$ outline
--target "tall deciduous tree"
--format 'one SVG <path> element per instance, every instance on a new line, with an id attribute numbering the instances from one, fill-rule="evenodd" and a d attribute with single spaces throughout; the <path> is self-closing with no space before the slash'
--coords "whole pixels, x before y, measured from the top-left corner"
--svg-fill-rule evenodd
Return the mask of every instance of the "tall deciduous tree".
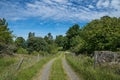
<path id="1" fill-rule="evenodd" d="M 47 45 L 46 41 L 42 38 L 38 37 L 34 37 L 29 39 L 28 38 L 27 44 L 28 44 L 27 48 L 28 46 L 28 50 L 29 52 L 38 51 L 36 52 L 42 51 L 46 51 L 47 49 Z"/>
<path id="2" fill-rule="evenodd" d="M 77 40 L 73 40 L 77 37 L 75 36 L 80 36 L 80 26 L 77 24 L 76 24 L 71 27 L 69 29 L 66 34 L 66 38 L 67 42 L 66 41 L 65 48 L 68 49 L 73 49 L 74 46 L 78 44 L 78 41 Z"/>
<path id="3" fill-rule="evenodd" d="M 88 44 L 88 49 L 89 51 L 100 50 L 112 50 L 114 51 L 118 49 L 119 47 L 120 49 L 120 22 L 119 18 L 112 18 L 108 16 L 103 16 L 105 17 L 100 17 L 102 18 L 98 20 L 94 20 L 89 23 L 85 26 L 83 32 L 84 30 L 84 36 L 85 36 L 84 38 Z"/>
<path id="4" fill-rule="evenodd" d="M 120 52 L 120 18 L 113 17 L 113 18 L 108 16 L 104 16 L 99 19 L 93 20 L 90 22 L 85 26 L 81 29 L 80 30 L 79 25 L 74 25 L 73 27 L 69 28 L 69 29 L 66 34 L 66 41 L 67 41 L 65 45 L 66 50 L 67 49 L 70 49 L 78 54 L 81 53 L 85 52 L 90 53 L 91 53 L 96 50 L 108 50 L 117 51 L 119 50 Z"/>
<path id="5" fill-rule="evenodd" d="M 59 47 L 63 47 L 65 43 L 65 37 L 61 35 L 60 35 L 56 36 L 55 43 L 56 41 L 56 43 Z"/>

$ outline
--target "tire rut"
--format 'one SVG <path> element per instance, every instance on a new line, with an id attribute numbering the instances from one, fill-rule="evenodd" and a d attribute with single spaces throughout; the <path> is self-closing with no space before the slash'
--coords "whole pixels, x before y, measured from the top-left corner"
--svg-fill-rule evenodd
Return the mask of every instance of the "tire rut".
<path id="1" fill-rule="evenodd" d="M 54 61 L 55 61 L 55 57 L 54 59 L 50 60 L 47 64 L 43 66 L 42 70 L 38 73 L 36 77 L 38 77 L 33 79 L 34 80 L 49 80 L 49 76 L 51 67 Z"/>
<path id="2" fill-rule="evenodd" d="M 76 74 L 67 63 L 65 58 L 66 57 L 62 58 L 62 61 L 63 67 L 69 79 L 67 80 L 80 80 L 78 76 Z"/>

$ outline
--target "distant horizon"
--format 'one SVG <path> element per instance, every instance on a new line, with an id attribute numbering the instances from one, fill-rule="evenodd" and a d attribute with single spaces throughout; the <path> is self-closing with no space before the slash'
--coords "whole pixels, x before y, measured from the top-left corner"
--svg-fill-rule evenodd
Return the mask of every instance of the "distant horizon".
<path id="1" fill-rule="evenodd" d="M 40 36 L 43 37 L 49 33 L 49 32 L 53 35 L 54 39 L 56 35 L 65 35 L 66 31 L 75 24 L 79 24 L 81 28 L 82 27 L 91 21 L 95 19 L 100 19 L 98 18 L 108 15 L 106 16 L 115 17 L 120 17 L 120 1 L 118 0 L 16 0 L 18 1 L 12 0 L 0 0 L 0 5 L 3 7 L 0 7 L 0 18 L 5 18 L 8 23 L 8 26 L 13 33 L 15 35 L 18 37 L 20 36 L 25 38 L 26 39 L 28 35 L 29 32 L 35 32 L 36 36 Z"/>

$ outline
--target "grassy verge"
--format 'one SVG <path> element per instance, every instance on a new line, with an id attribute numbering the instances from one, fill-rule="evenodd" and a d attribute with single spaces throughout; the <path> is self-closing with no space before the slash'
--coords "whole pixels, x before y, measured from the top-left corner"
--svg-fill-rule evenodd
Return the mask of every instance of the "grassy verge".
<path id="1" fill-rule="evenodd" d="M 15 64 L 19 59 L 14 56 L 8 56 L 0 58 L 0 80 L 6 80 L 6 76 L 7 78 L 10 72 L 10 69 L 13 68 L 13 67 Z"/>
<path id="2" fill-rule="evenodd" d="M 40 68 L 43 68 L 41 67 L 51 59 L 53 58 L 52 55 L 51 57 L 47 57 L 42 59 L 34 65 L 24 69 L 18 72 L 14 78 L 11 80 L 31 80 L 33 76 L 35 76 L 37 72 L 38 72 Z"/>
<path id="3" fill-rule="evenodd" d="M 0 74 L 1 74 L 9 68 L 7 67 L 9 67 L 17 61 L 18 60 L 14 57 L 3 57 L 5 58 L 0 58 Z"/>
<path id="4" fill-rule="evenodd" d="M 64 71 L 62 64 L 62 62 L 60 58 L 56 59 L 52 66 L 51 70 L 50 79 L 48 80 L 67 80 L 67 76 Z"/>
<path id="5" fill-rule="evenodd" d="M 83 56 L 77 56 L 79 57 L 68 55 L 67 55 L 66 58 L 68 62 L 71 66 L 79 75 L 83 77 L 84 80 L 120 80 L 120 75 L 114 73 L 114 72 L 107 69 L 109 67 L 103 68 L 99 67 L 95 69 L 93 69 L 93 59 L 90 59 L 92 58 L 85 56 L 87 57 Z"/>

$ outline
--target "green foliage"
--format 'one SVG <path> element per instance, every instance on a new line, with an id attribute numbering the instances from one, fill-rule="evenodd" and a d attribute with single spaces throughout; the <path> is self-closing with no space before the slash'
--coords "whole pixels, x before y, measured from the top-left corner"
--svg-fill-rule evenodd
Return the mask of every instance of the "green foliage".
<path id="1" fill-rule="evenodd" d="M 34 53 L 34 50 L 36 55 L 36 52 L 42 55 L 53 54 L 57 53 L 58 49 L 56 44 L 54 40 L 53 39 L 53 35 L 52 37 L 51 33 L 47 33 L 49 34 L 43 38 L 41 37 L 37 37 L 33 36 L 28 38 L 27 43 L 27 51 L 28 49 L 29 53 L 33 53 L 32 52 Z M 31 34 L 32 33 L 29 33 L 29 37 Z M 35 35 L 35 34 L 34 33 L 34 35 Z"/>
<path id="2" fill-rule="evenodd" d="M 94 20 L 90 22 L 85 26 L 82 28 L 77 24 L 76 24 L 69 28 L 70 29 L 66 32 L 66 36 L 61 36 L 63 35 L 56 36 L 56 40 L 54 40 L 52 35 L 53 34 L 49 33 L 43 38 L 39 37 L 35 37 L 35 33 L 31 33 L 31 31 L 28 35 L 28 39 L 26 42 L 23 37 L 18 37 L 15 41 L 17 48 L 20 47 L 25 48 L 27 47 L 28 52 L 31 53 L 34 51 L 40 52 L 44 51 L 43 52 L 51 53 L 53 54 L 57 52 L 57 47 L 59 47 L 63 48 L 65 50 L 72 50 L 70 51 L 77 53 L 75 54 L 86 53 L 93 53 L 93 51 L 98 50 L 106 50 L 119 51 L 120 49 L 120 18 L 113 17 L 113 18 L 108 16 L 104 16 L 99 19 Z M 0 53 L 13 53 L 13 51 L 15 48 L 14 44 L 12 44 L 13 42 L 12 38 L 13 38 L 12 32 L 9 29 L 5 19 L 0 19 Z M 57 43 L 57 46 L 56 45 Z"/>
<path id="3" fill-rule="evenodd" d="M 50 33 L 48 33 L 47 36 L 44 37 L 44 40 L 49 44 L 50 44 L 54 43 L 52 34 Z"/>
<path id="4" fill-rule="evenodd" d="M 13 50 L 11 49 L 14 47 L 10 48 L 11 44 L 12 46 L 13 39 L 12 41 L 13 36 L 11 31 L 9 30 L 8 25 L 5 19 L 0 19 L 0 53 L 11 54 L 12 54 Z M 6 51 L 6 49 L 7 49 L 7 50 Z M 10 51 L 9 52 L 9 50 L 10 50 Z"/>
<path id="5" fill-rule="evenodd" d="M 21 47 L 17 49 L 17 53 L 22 54 L 28 54 L 28 51 L 25 49 Z"/>
<path id="6" fill-rule="evenodd" d="M 4 43 L 2 44 L 8 44 L 12 42 L 12 37 L 13 37 L 11 33 L 13 32 L 9 31 L 8 25 L 5 19 L 0 19 L 0 44 Z"/>
<path id="7" fill-rule="evenodd" d="M 119 28 L 120 24 L 120 20 L 117 18 L 113 18 L 106 16 L 103 17 L 99 20 L 94 20 L 86 25 L 83 30 L 85 32 L 83 32 L 84 34 L 84 38 L 85 40 L 89 46 L 88 45 L 88 50 L 92 51 L 97 50 L 111 50 L 115 51 L 116 49 L 120 47 L 120 26 Z"/>
<path id="8" fill-rule="evenodd" d="M 43 66 L 43 65 L 49 61 L 49 60 L 53 58 L 52 56 L 50 57 L 50 56 L 42 59 L 34 65 L 31 66 L 20 71 L 19 70 L 19 74 L 18 72 L 12 80 L 32 80 L 32 79 L 39 71 Z"/>
<path id="9" fill-rule="evenodd" d="M 71 27 L 69 29 L 66 34 L 67 38 L 70 39 L 75 36 L 78 36 L 80 32 L 80 26 L 77 24 L 76 24 Z"/>
<path id="10" fill-rule="evenodd" d="M 77 42 L 76 43 L 72 49 L 71 50 L 71 51 L 76 53 L 77 55 L 81 53 L 81 54 L 84 53 L 85 53 L 86 49 L 86 44 L 87 46 L 86 41 L 79 37 L 77 37 L 73 40 Z"/>
<path id="11" fill-rule="evenodd" d="M 38 51 L 36 52 L 42 51 L 46 51 L 47 49 L 47 43 L 43 38 L 39 37 L 31 37 L 33 38 L 29 38 L 27 42 L 28 46 L 27 45 L 28 49 L 29 52 Z"/>
<path id="12" fill-rule="evenodd" d="M 58 50 L 57 46 L 54 42 L 54 44 L 48 45 L 48 53 L 51 54 L 56 54 Z"/>
<path id="13" fill-rule="evenodd" d="M 40 53 L 36 51 L 33 51 L 32 54 L 34 55 L 38 55 Z"/>
<path id="14" fill-rule="evenodd" d="M 15 43 L 17 47 L 21 47 L 25 48 L 26 44 L 25 43 L 25 39 L 22 37 L 17 37 L 15 41 Z"/>
<path id="15" fill-rule="evenodd" d="M 15 61 L 15 58 L 11 57 L 12 58 L 8 57 L 4 57 L 6 58 L 0 58 L 0 70 L 1 72 L 0 73 L 7 67 L 14 63 L 15 63 L 16 59 Z"/>
<path id="16" fill-rule="evenodd" d="M 99 50 L 106 50 L 119 51 L 120 49 L 120 18 L 112 17 L 114 18 L 112 18 L 108 16 L 105 16 L 101 17 L 101 19 L 97 19 L 92 21 L 82 28 L 80 29 L 79 25 L 74 25 L 71 27 L 69 29 L 66 34 L 66 39 L 64 47 L 64 49 L 73 51 L 74 52 L 77 54 L 84 53 L 93 53 L 93 51 L 97 50 L 101 51 Z"/>
<path id="17" fill-rule="evenodd" d="M 35 33 L 29 32 L 28 35 L 28 39 L 31 38 L 35 37 Z"/>
<path id="18" fill-rule="evenodd" d="M 64 48 L 68 49 L 72 49 L 74 46 L 78 44 L 78 41 L 74 39 L 77 39 L 75 38 L 80 39 L 78 38 L 80 35 L 80 28 L 78 24 L 76 24 L 71 27 L 69 29 L 66 34 L 66 38 L 67 42 L 65 44 Z"/>
<path id="19" fill-rule="evenodd" d="M 58 36 L 57 35 L 55 40 L 56 44 L 60 47 L 63 47 L 65 43 L 65 37 L 61 35 Z"/>

